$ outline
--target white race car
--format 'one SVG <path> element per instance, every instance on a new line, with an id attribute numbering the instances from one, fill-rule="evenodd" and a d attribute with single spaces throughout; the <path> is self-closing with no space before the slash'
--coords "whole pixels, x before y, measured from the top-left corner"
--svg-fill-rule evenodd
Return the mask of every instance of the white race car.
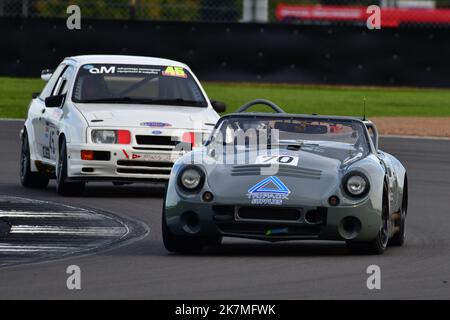
<path id="1" fill-rule="evenodd" d="M 126 56 L 92 55 L 66 58 L 55 70 L 43 70 L 41 77 L 47 84 L 41 93 L 34 94 L 22 133 L 21 172 L 21 184 L 26 187 L 42 188 L 47 186 L 50 179 L 55 178 L 58 192 L 63 195 L 80 194 L 88 181 L 109 181 L 117 184 L 167 180 L 174 162 L 185 152 L 200 145 L 213 128 L 219 117 L 217 113 L 225 111 L 224 103 L 209 100 L 198 80 L 186 65 L 175 61 L 156 58 Z"/>

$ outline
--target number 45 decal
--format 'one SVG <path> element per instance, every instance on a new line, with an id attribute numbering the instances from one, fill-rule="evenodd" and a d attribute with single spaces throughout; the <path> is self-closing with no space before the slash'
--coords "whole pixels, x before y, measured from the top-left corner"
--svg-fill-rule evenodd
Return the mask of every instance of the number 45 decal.
<path id="1" fill-rule="evenodd" d="M 162 73 L 162 75 L 167 76 L 171 76 L 178 77 L 187 78 L 187 75 L 182 67 L 174 67 L 168 66 Z"/>
<path id="2" fill-rule="evenodd" d="M 286 165 L 297 166 L 298 164 L 299 158 L 294 156 L 282 155 L 271 156 L 269 155 L 259 155 L 261 156 L 257 156 L 255 163 L 258 164 L 281 164 Z"/>

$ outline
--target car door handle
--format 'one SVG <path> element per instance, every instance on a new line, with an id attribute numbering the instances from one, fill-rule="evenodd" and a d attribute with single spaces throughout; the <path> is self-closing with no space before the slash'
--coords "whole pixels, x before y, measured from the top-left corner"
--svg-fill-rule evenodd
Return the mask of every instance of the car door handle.
<path id="1" fill-rule="evenodd" d="M 41 111 L 42 115 L 43 114 L 47 111 L 46 110 L 44 107 Z"/>

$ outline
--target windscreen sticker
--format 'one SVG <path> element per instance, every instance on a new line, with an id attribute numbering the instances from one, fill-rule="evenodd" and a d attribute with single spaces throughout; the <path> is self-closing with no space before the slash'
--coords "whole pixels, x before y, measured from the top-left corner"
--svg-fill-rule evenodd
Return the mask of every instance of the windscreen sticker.
<path id="1" fill-rule="evenodd" d="M 176 67 L 168 66 L 162 73 L 163 76 L 171 76 L 178 77 L 187 78 L 187 75 L 182 67 Z"/>
<path id="2" fill-rule="evenodd" d="M 270 176 L 251 187 L 248 191 L 247 197 L 251 200 L 251 204 L 262 205 L 282 205 L 284 200 L 288 200 L 288 197 L 291 192 L 286 186 L 278 177 L 274 176 Z"/>
<path id="3" fill-rule="evenodd" d="M 86 70 L 91 74 L 138 74 L 159 75 L 163 69 L 156 67 L 134 66 L 99 65 L 86 65 L 82 68 Z"/>

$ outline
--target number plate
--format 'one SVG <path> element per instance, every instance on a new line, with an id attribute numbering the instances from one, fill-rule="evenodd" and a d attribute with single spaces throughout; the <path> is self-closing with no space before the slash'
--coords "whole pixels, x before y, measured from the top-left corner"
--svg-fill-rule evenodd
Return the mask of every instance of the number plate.
<path id="1" fill-rule="evenodd" d="M 178 158 L 177 155 L 165 154 L 156 154 L 136 153 L 132 153 L 132 158 L 133 160 L 152 161 L 165 161 L 170 162 L 174 161 Z"/>

